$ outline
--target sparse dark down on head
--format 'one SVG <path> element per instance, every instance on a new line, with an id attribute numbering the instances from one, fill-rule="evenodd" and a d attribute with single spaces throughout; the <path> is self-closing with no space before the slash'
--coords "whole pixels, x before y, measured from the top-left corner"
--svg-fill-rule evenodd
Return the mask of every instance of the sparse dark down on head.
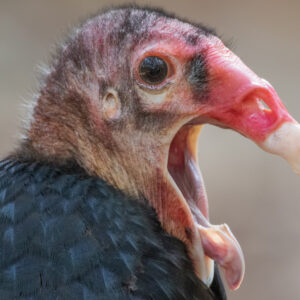
<path id="1" fill-rule="evenodd" d="M 91 176 L 97 176 L 113 187 L 136 199 L 143 199 L 155 210 L 158 220 L 165 231 L 180 240 L 185 244 L 196 274 L 208 287 L 214 279 L 214 262 L 224 269 L 227 282 L 232 289 L 236 289 L 242 281 L 244 272 L 244 260 L 240 246 L 227 225 L 213 225 L 209 223 L 207 198 L 197 159 L 197 142 L 202 124 L 207 123 L 234 130 L 251 139 L 262 148 L 270 152 L 280 154 L 291 163 L 294 168 L 299 169 L 299 147 L 293 145 L 285 133 L 293 132 L 292 137 L 298 137 L 299 127 L 284 107 L 272 86 L 253 72 L 234 54 L 225 46 L 212 29 L 177 17 L 160 9 L 127 5 L 105 10 L 84 22 L 59 50 L 42 85 L 25 137 L 15 155 L 23 161 L 37 160 L 58 165 L 78 164 Z M 261 99 L 268 105 L 269 109 L 263 107 Z"/>

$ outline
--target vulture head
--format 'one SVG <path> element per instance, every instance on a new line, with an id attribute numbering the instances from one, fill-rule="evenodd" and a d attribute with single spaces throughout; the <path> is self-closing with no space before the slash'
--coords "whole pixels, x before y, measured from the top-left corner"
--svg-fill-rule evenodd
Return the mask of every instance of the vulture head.
<path id="1" fill-rule="evenodd" d="M 244 259 L 240 246 L 227 225 L 213 225 L 209 223 L 208 203 L 203 181 L 197 161 L 197 140 L 203 124 L 208 123 L 224 128 L 232 129 L 249 138 L 266 151 L 278 154 L 287 159 L 296 171 L 300 172 L 300 127 L 288 113 L 272 86 L 253 72 L 233 53 L 227 48 L 211 29 L 170 15 L 160 10 L 127 6 L 108 10 L 88 20 L 75 30 L 67 42 L 61 47 L 41 87 L 21 149 L 28 158 L 33 157 L 49 162 L 64 164 L 71 161 L 79 163 L 89 174 L 99 176 L 112 186 L 137 199 L 143 199 L 154 208 L 161 226 L 170 234 L 184 242 L 198 277 L 209 286 L 213 278 L 214 262 L 224 269 L 227 282 L 231 289 L 236 289 L 241 283 L 244 272 Z"/>

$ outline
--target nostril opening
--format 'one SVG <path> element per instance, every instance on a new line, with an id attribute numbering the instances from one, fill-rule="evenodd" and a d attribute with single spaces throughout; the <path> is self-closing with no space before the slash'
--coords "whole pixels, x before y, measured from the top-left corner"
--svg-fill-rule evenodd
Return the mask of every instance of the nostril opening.
<path id="1" fill-rule="evenodd" d="M 259 99 L 259 102 L 262 109 L 268 111 L 272 111 L 272 109 L 267 105 L 263 99 Z"/>

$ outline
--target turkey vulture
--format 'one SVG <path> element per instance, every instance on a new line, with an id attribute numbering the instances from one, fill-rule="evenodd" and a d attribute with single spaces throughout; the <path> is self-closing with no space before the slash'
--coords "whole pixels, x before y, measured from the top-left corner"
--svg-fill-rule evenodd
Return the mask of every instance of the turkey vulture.
<path id="1" fill-rule="evenodd" d="M 197 161 L 197 142 L 201 127 L 205 123 L 232 129 L 251 139 L 264 150 L 280 155 L 287 160 L 298 173 L 300 168 L 300 126 L 288 113 L 271 85 L 251 71 L 240 59 L 227 49 L 212 29 L 174 16 L 159 9 L 127 5 L 106 10 L 89 19 L 76 29 L 58 51 L 40 89 L 25 135 L 17 150 L 0 163 L 0 299 L 222 299 L 226 297 L 217 266 L 224 270 L 227 283 L 232 290 L 238 288 L 243 278 L 244 260 L 240 246 L 227 225 L 213 225 L 209 223 L 207 196 Z"/>

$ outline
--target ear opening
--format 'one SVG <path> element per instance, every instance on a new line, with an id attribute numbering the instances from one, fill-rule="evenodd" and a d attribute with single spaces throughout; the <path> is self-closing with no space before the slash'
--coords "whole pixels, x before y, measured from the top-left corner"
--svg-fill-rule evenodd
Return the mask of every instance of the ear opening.
<path id="1" fill-rule="evenodd" d="M 115 120 L 119 118 L 121 114 L 121 102 L 118 95 L 117 91 L 116 91 L 113 89 L 108 89 L 105 94 L 102 100 L 102 103 L 103 115 L 106 120 Z"/>

